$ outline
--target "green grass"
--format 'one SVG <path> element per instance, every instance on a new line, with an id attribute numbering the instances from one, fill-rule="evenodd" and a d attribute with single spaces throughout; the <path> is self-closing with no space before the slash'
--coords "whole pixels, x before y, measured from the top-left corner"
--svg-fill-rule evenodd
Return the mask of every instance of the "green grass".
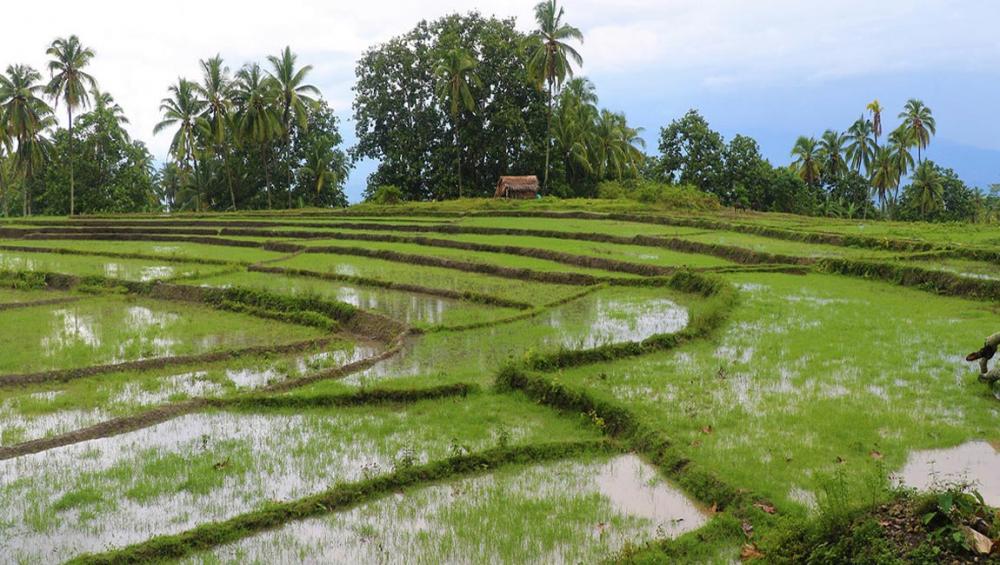
<path id="1" fill-rule="evenodd" d="M 368 311 L 378 312 L 414 327 L 427 328 L 438 326 L 448 327 L 484 323 L 517 315 L 521 311 L 509 308 L 493 307 L 470 302 L 379 288 L 360 286 L 313 278 L 251 272 L 237 272 L 191 280 L 188 284 L 219 286 L 231 285 L 297 295 L 316 296 L 348 303 Z"/>
<path id="2" fill-rule="evenodd" d="M 161 257 L 175 261 L 206 259 L 216 261 L 224 261 L 232 263 L 252 263 L 281 257 L 286 254 L 255 248 L 249 248 L 180 242 L 109 241 L 71 240 L 0 240 L 0 245 L 13 246 L 38 247 L 118 254 L 140 254 Z"/>
<path id="3" fill-rule="evenodd" d="M 391 282 L 411 284 L 460 292 L 480 293 L 515 301 L 540 305 L 566 298 L 580 291 L 580 287 L 557 284 L 539 283 L 464 272 L 444 268 L 416 266 L 398 262 L 343 255 L 304 254 L 270 265 L 279 267 L 370 278 Z"/>
<path id="4" fill-rule="evenodd" d="M 158 254 L 164 261 L 0 251 L 0 267 L 143 280 L 183 276 L 192 285 L 234 286 L 302 297 L 346 302 L 416 327 L 399 354 L 364 371 L 290 390 L 270 400 L 241 396 L 253 387 L 341 365 L 363 347 L 344 342 L 330 346 L 334 357 L 300 364 L 316 352 L 110 374 L 0 390 L 0 447 L 68 431 L 204 394 L 241 401 L 132 432 L 0 462 L 0 539 L 16 539 L 11 561 L 48 562 L 183 531 L 231 542 L 241 536 L 213 522 L 238 515 L 275 517 L 275 529 L 196 556 L 198 562 L 338 560 L 324 551 L 339 546 L 352 561 L 597 561 L 626 548 L 624 556 L 644 562 L 732 561 L 745 541 L 740 524 L 749 519 L 762 548 L 786 521 L 800 521 L 839 492 L 854 504 L 885 492 L 885 473 L 898 470 L 914 450 L 954 446 L 972 439 L 998 440 L 996 401 L 961 358 L 999 328 L 996 303 L 935 295 L 930 287 L 908 287 L 849 275 L 731 272 L 723 279 L 741 290 L 707 297 L 655 286 L 581 286 L 545 283 L 341 254 L 300 254 L 270 265 L 357 278 L 353 283 L 184 263 L 194 259 L 254 262 L 283 256 L 257 249 L 170 242 L 8 240 L 1 243 L 112 253 Z M 1000 276 L 992 263 L 798 241 L 740 233 L 765 227 L 807 233 L 910 239 L 993 249 L 1000 240 L 994 226 L 923 225 L 723 211 L 683 215 L 635 203 L 543 200 L 530 202 L 476 200 L 330 211 L 185 215 L 184 220 L 269 221 L 280 234 L 300 230 L 415 236 L 491 245 L 507 245 L 656 266 L 740 270 L 726 259 L 660 248 L 559 238 L 411 232 L 405 226 L 441 224 L 612 235 L 672 237 L 781 255 L 875 261 L 981 277 Z M 113 295 L 0 289 L 0 303 L 70 296 L 79 302 L 0 312 L 0 373 L 72 368 L 110 361 L 293 341 L 322 335 L 320 331 L 192 304 Z M 526 449 L 552 441 L 592 440 L 603 436 L 595 425 L 656 462 L 694 498 L 734 503 L 704 527 L 673 542 L 629 548 L 658 536 L 641 519 L 616 509 L 590 487 L 601 455 L 511 468 L 449 482 L 426 482 L 451 477 L 456 455 L 481 452 L 507 442 Z M 298 245 L 355 247 L 552 273 L 619 274 L 515 255 L 383 242 L 224 236 L 249 241 L 293 241 Z M 716 229 L 602 219 L 476 215 L 507 210 L 635 213 L 669 222 L 700 222 Z M 698 331 L 721 320 L 715 331 L 581 354 L 573 351 L 661 334 L 678 313 L 666 301 L 678 304 Z M 490 388 L 509 362 L 530 362 L 537 382 L 531 397 Z M 335 513 L 300 505 L 275 506 L 337 486 L 328 499 L 360 502 Z M 480 302 L 381 288 L 382 283 L 479 295 Z M 412 396 L 436 390 L 466 383 L 477 386 L 470 395 L 416 401 Z M 575 390 L 587 395 L 589 415 L 557 411 Z M 411 458 L 421 471 L 382 483 L 366 477 L 397 475 Z M 377 223 L 389 230 L 345 230 L 346 222 Z M 760 496 L 777 506 L 777 517 L 751 506 Z M 623 421 L 642 433 L 618 433 Z M 149 544 L 168 548 L 180 536 Z M 487 306 L 491 296 L 514 307 Z"/>
<path id="5" fill-rule="evenodd" d="M 47 370 L 73 368 L 151 358 L 193 354 L 258 345 L 278 344 L 321 336 L 318 330 L 180 303 L 116 296 L 98 296 L 77 302 L 55 306 L 40 306 L 0 312 L 0 325 L 17 330 L 0 333 L 0 347 L 5 353 L 0 359 L 0 373 L 24 373 Z"/>
<path id="6" fill-rule="evenodd" d="M 624 273 L 615 273 L 603 270 L 579 267 L 559 262 L 511 254 L 473 251 L 415 244 L 368 241 L 334 240 L 310 240 L 308 245 L 312 247 L 362 247 L 368 249 L 382 249 L 423 256 L 439 257 L 459 261 L 486 264 L 518 269 L 527 269 L 546 272 L 567 272 L 582 273 L 598 277 L 614 276 L 621 277 L 630 277 L 635 276 Z M 514 245 L 503 238 L 493 238 L 492 245 Z"/>
<path id="7" fill-rule="evenodd" d="M 589 348 L 620 341 L 637 341 L 665 330 L 674 331 L 684 326 L 686 319 L 698 315 L 704 305 L 676 292 L 661 288 L 629 288 L 615 287 L 602 289 L 566 304 L 544 311 L 533 317 L 511 323 L 459 332 L 433 332 L 410 341 L 401 354 L 345 380 L 350 383 L 366 385 L 416 377 L 432 377 L 436 382 L 445 383 L 463 381 L 489 384 L 497 370 L 506 362 L 523 360 L 531 355 L 569 349 Z M 306 391 L 324 391 L 331 383 L 321 382 L 307 387 Z M 673 320 L 668 314 L 686 314 L 683 320 Z"/>
<path id="8" fill-rule="evenodd" d="M 590 563 L 609 558 L 627 542 L 650 539 L 658 527 L 654 521 L 625 513 L 613 503 L 595 480 L 609 464 L 606 456 L 576 461 L 504 468 L 491 474 L 411 491 L 402 496 L 388 496 L 342 512 L 285 526 L 186 560 L 195 563 L 269 563 L 298 561 L 371 563 L 386 560 L 413 563 L 474 561 L 478 562 L 528 563 L 553 562 Z"/>
<path id="9" fill-rule="evenodd" d="M 71 380 L 29 385 L 13 388 L 0 388 L 0 427 L 5 433 L 0 439 L 1 446 L 64 433 L 116 417 L 130 416 L 162 404 L 206 396 L 227 397 L 296 377 L 339 366 L 357 358 L 374 354 L 370 348 L 337 341 L 320 349 L 287 356 L 250 356 L 218 363 L 144 371 L 127 371 Z"/>
<path id="10" fill-rule="evenodd" d="M 975 302 L 931 295 L 886 284 L 819 275 L 806 276 L 749 274 L 730 277 L 746 289 L 727 329 L 712 341 L 691 343 L 671 352 L 568 370 L 559 379 L 625 403 L 684 448 L 687 455 L 734 486 L 747 488 L 771 498 L 787 511 L 803 510 L 802 502 L 818 495 L 826 478 L 842 468 L 850 481 L 863 482 L 878 464 L 897 469 L 911 450 L 952 445 L 974 438 L 997 439 L 995 401 L 975 379 L 975 373 L 962 357 L 995 329 L 997 310 Z"/>
<path id="11" fill-rule="evenodd" d="M 85 276 L 93 275 L 135 281 L 163 280 L 219 272 L 226 267 L 191 263 L 187 264 L 149 260 L 109 258 L 41 253 L 0 251 L 0 270 L 21 271 L 40 271 Z"/>
<path id="12" fill-rule="evenodd" d="M 258 508 L 266 500 L 288 500 L 319 492 L 338 484 L 386 474 L 408 461 L 414 464 L 444 459 L 455 453 L 480 451 L 504 442 L 518 446 L 545 441 L 596 439 L 600 433 L 578 417 L 563 417 L 511 395 L 475 394 L 466 398 L 427 401 L 405 406 L 343 408 L 332 410 L 270 411 L 266 414 L 213 412 L 185 416 L 151 428 L 89 444 L 80 444 L 34 457 L 19 470 L 30 478 L 0 484 L 0 495 L 6 503 L 0 511 L 0 523 L 15 523 L 4 532 L 17 542 L 5 551 L 16 559 L 52 561 L 64 559 L 83 551 L 103 550 L 111 539 L 117 545 L 144 540 L 151 530 L 160 533 L 177 532 L 199 522 L 226 518 Z M 82 506 L 94 512 L 94 519 L 80 522 L 74 511 Z M 21 519 L 30 508 L 31 519 Z"/>

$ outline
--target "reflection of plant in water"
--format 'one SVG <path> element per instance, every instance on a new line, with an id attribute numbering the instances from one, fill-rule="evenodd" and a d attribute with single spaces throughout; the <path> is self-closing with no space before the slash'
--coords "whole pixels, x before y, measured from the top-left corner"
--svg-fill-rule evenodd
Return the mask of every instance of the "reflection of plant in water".
<path id="1" fill-rule="evenodd" d="M 396 471 L 407 469 L 413 467 L 416 462 L 415 453 L 411 446 L 405 446 L 400 452 L 395 462 L 394 466 Z"/>
<path id="2" fill-rule="evenodd" d="M 449 452 L 452 457 L 460 457 L 469 453 L 469 448 L 459 443 L 458 438 L 452 438 L 449 445 Z"/>
<path id="3" fill-rule="evenodd" d="M 380 467 L 376 461 L 368 461 L 363 464 L 361 468 L 362 470 L 362 474 L 365 480 L 369 480 L 377 476 L 380 470 Z"/>
<path id="4" fill-rule="evenodd" d="M 501 448 L 507 448 L 510 444 L 511 438 L 511 434 L 506 426 L 501 425 L 496 433 L 497 446 Z"/>

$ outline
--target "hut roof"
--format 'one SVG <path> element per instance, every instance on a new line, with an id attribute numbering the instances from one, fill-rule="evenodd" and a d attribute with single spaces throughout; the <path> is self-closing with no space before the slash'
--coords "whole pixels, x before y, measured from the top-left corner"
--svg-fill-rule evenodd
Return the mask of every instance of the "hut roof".
<path id="1" fill-rule="evenodd" d="M 501 176 L 498 182 L 495 196 L 502 197 L 510 193 L 537 193 L 539 189 L 539 182 L 537 176 L 532 175 L 526 176 Z"/>

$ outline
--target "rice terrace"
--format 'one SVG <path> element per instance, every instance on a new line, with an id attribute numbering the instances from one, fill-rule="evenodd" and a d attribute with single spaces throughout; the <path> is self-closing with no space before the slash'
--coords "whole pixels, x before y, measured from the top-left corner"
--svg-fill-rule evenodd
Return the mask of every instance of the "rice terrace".
<path id="1" fill-rule="evenodd" d="M 880 3 L 721 2 L 491 2 L 458 14 L 448 1 L 343 3 L 178 2 L 156 14 L 80 9 L 61 1 L 38 25 L 8 26 L 0 37 L 0 517 L 0 564 L 571 563 L 1000 563 L 1000 190 L 994 114 L 969 115 L 1000 63 L 994 28 L 1000 8 L 970 2 Z M 11 5 L 4 17 L 29 22 L 22 5 Z M 899 45 L 919 35 L 921 56 Z"/>

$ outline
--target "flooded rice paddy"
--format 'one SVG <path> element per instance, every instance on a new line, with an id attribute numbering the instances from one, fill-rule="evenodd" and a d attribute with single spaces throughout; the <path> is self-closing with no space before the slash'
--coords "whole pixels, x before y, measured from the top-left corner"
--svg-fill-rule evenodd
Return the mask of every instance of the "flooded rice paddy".
<path id="1" fill-rule="evenodd" d="M 8 353 L 0 357 L 0 373 L 28 372 L 61 369 L 192 354 L 257 345 L 282 343 L 317 337 L 318 330 L 189 305 L 154 300 L 112 297 L 96 297 L 56 306 L 40 306 L 0 312 L 0 324 L 18 328 L 17 332 L 0 333 L 0 349 Z"/>
<path id="2" fill-rule="evenodd" d="M 5 553 L 16 561 L 43 562 L 61 561 L 79 553 L 125 545 L 159 534 L 182 531 L 203 522 L 226 518 L 252 510 L 267 500 L 290 500 L 374 475 L 390 472 L 402 456 L 419 464 L 446 457 L 458 445 L 473 452 L 495 445 L 501 429 L 513 444 L 593 436 L 539 408 L 507 415 L 514 404 L 508 401 L 490 402 L 480 397 L 466 402 L 424 403 L 401 409 L 344 409 L 332 412 L 307 411 L 287 414 L 208 413 L 187 415 L 128 434 L 85 442 L 0 462 L 0 537 L 5 540 Z M 442 422 L 451 422 L 448 436 L 437 433 Z"/>
<path id="3" fill-rule="evenodd" d="M 658 471 L 634 455 L 624 455 L 590 462 L 564 462 L 501 470 L 487 475 L 399 493 L 321 518 L 301 521 L 250 538 L 188 561 L 192 563 L 281 563 L 294 561 L 353 563 L 477 563 L 501 561 L 507 563 L 564 563 L 593 562 L 609 557 L 628 543 L 639 543 L 659 537 L 674 537 L 705 524 L 706 514 L 682 494 L 658 477 Z"/>

